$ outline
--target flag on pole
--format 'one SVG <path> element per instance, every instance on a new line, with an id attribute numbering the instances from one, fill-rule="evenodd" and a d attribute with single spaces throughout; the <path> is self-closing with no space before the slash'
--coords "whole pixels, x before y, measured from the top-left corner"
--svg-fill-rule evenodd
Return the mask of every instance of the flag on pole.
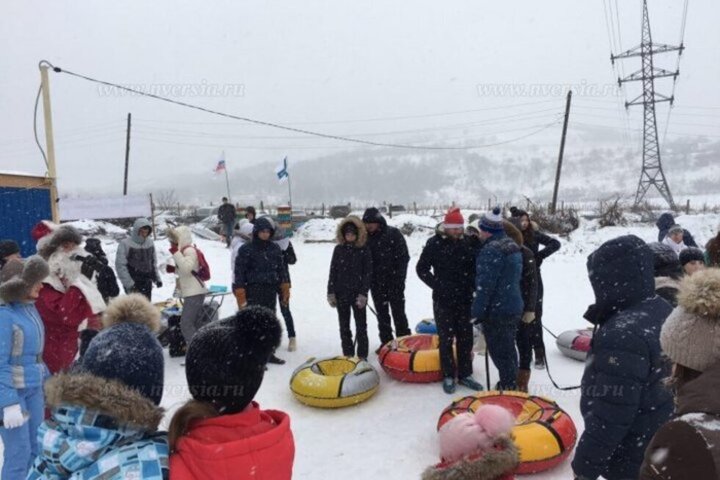
<path id="1" fill-rule="evenodd" d="M 281 182 L 289 180 L 289 174 L 287 160 L 287 155 L 283 160 L 281 164 L 277 167 L 276 172 L 277 177 L 279 182 Z"/>
<path id="2" fill-rule="evenodd" d="M 214 173 L 217 174 L 221 172 L 226 171 L 226 163 L 224 159 L 224 158 L 220 160 L 219 160 L 214 170 Z"/>

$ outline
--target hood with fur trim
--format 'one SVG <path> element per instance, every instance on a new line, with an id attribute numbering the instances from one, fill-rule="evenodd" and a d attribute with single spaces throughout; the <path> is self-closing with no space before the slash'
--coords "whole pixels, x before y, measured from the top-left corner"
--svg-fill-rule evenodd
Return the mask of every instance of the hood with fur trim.
<path id="1" fill-rule="evenodd" d="M 167 235 L 169 240 L 173 243 L 177 244 L 179 251 L 186 247 L 192 245 L 192 232 L 189 227 L 185 226 L 179 226 L 179 227 L 168 230 Z"/>
<path id="2" fill-rule="evenodd" d="M 103 315 L 102 321 L 104 328 L 109 328 L 116 325 L 124 323 L 131 323 L 145 325 L 150 331 L 155 333 L 159 332 L 161 326 L 160 317 L 160 313 L 142 294 L 134 293 L 112 300 Z"/>
<path id="3" fill-rule="evenodd" d="M 74 227 L 70 225 L 62 225 L 56 229 L 38 249 L 38 254 L 46 260 L 59 249 L 62 244 L 66 242 L 71 242 L 81 246 L 83 239 L 82 234 Z"/>
<path id="4" fill-rule="evenodd" d="M 464 458 L 453 463 L 441 463 L 426 469 L 422 476 L 422 480 L 495 480 L 513 474 L 519 465 L 520 461 L 519 451 L 512 440 L 507 437 L 502 437 L 497 440 L 495 448 L 478 455 Z"/>
<path id="5" fill-rule="evenodd" d="M 336 242 L 341 245 L 345 243 L 344 236 L 342 231 L 345 226 L 349 224 L 353 224 L 357 228 L 358 234 L 355 244 L 356 248 L 361 248 L 365 246 L 367 242 L 367 231 L 365 225 L 359 217 L 355 216 L 348 216 L 339 223 L 336 232 Z"/>
<path id="6" fill-rule="evenodd" d="M 709 268 L 683 279 L 678 297 L 678 304 L 683 307 L 686 311 L 692 314 L 715 319 L 720 322 L 720 269 L 713 268 Z"/>
<path id="7" fill-rule="evenodd" d="M 36 284 L 43 281 L 49 274 L 49 268 L 47 263 L 42 257 L 35 255 L 24 261 L 20 260 L 12 260 L 6 263 L 0 272 L 0 299 L 8 303 L 24 301 L 28 296 L 32 287 Z"/>

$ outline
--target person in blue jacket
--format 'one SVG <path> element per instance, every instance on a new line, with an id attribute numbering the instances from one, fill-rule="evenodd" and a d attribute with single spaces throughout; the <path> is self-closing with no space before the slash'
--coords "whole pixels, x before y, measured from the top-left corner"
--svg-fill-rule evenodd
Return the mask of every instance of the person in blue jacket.
<path id="1" fill-rule="evenodd" d="M 646 447 L 658 429 L 670 418 L 673 411 L 673 397 L 663 382 L 670 374 L 670 365 L 663 357 L 660 342 L 660 330 L 673 309 L 666 301 L 655 294 L 653 271 L 653 254 L 649 246 L 635 235 L 627 235 L 606 242 L 588 257 L 587 266 L 596 301 L 584 315 L 596 328 L 582 383 L 581 410 L 584 419 L 585 429 L 578 444 L 572 466 L 576 480 L 595 480 L 601 475 L 608 480 L 637 479 Z"/>
<path id="2" fill-rule="evenodd" d="M 516 347 L 516 337 L 518 328 L 524 309 L 520 286 L 523 264 L 522 253 L 519 245 L 505 234 L 503 220 L 500 208 L 496 207 L 493 211 L 483 215 L 480 223 L 481 237 L 485 242 L 476 259 L 475 296 L 472 307 L 472 315 L 476 323 L 481 323 L 486 340 L 489 354 L 499 372 L 500 379 L 497 385 L 497 390 L 513 390 L 517 388 L 518 363 L 518 355 Z"/>
<path id="3" fill-rule="evenodd" d="M 14 258 L 7 262 L 0 272 L 0 298 L 3 303 L 0 307 L 0 408 L 2 415 L 0 434 L 4 447 L 4 460 L 0 477 L 4 480 L 24 480 L 33 459 L 38 454 L 37 430 L 43 420 L 44 404 L 43 383 L 50 374 L 42 359 L 45 336 L 43 323 L 34 305 L 42 285 L 42 280 L 49 275 L 49 266 L 40 256 L 34 256 L 23 262 Z"/>
<path id="4" fill-rule="evenodd" d="M 656 225 L 658 229 L 658 242 L 663 242 L 667 236 L 671 228 L 677 224 L 671 212 L 666 212 L 661 215 L 656 222 Z M 688 247 L 698 247 L 698 246 L 689 230 L 683 229 L 683 243 Z"/>

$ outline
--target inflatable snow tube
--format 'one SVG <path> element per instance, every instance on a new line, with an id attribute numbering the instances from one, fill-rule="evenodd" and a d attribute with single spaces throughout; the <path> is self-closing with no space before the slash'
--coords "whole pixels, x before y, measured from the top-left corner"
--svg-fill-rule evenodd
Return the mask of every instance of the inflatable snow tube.
<path id="1" fill-rule="evenodd" d="M 578 330 L 572 330 L 564 332 L 557 337 L 556 342 L 558 349 L 565 355 L 576 360 L 585 361 L 589 351 L 593 336 L 593 329 L 580 329 Z"/>
<path id="2" fill-rule="evenodd" d="M 340 356 L 321 359 L 310 358 L 293 372 L 290 382 L 290 388 L 295 397 L 301 402 L 310 406 L 324 408 L 339 408 L 358 404 L 372 397 L 376 392 L 379 386 L 380 379 L 376 370 L 367 361 Z"/>
<path id="3" fill-rule="evenodd" d="M 415 328 L 416 333 L 421 334 L 437 334 L 437 326 L 434 319 L 424 319 L 417 324 Z"/>
<path id="4" fill-rule="evenodd" d="M 399 381 L 414 383 L 427 383 L 441 381 L 443 376 L 441 370 L 439 350 L 439 339 L 438 335 L 422 334 L 417 334 L 398 338 L 384 345 L 379 352 L 379 362 L 388 375 Z"/>
<path id="5" fill-rule="evenodd" d="M 555 468 L 569 456 L 574 448 L 577 438 L 577 431 L 572 418 L 552 400 L 519 392 L 508 392 L 488 391 L 458 399 L 443 411 L 437 426 L 438 430 L 453 417 L 464 412 L 473 412 L 483 404 L 491 404 L 504 407 L 516 417 L 516 424 L 513 430 L 514 442 L 520 451 L 521 463 L 517 471 L 518 474 L 534 474 Z"/>

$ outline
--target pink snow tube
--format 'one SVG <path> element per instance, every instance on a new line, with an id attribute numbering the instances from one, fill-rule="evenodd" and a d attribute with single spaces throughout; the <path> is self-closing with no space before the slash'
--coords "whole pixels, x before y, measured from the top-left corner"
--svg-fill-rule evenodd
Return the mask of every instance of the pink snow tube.
<path id="1" fill-rule="evenodd" d="M 589 328 L 587 329 L 571 330 L 564 332 L 558 336 L 556 343 L 560 351 L 565 355 L 579 361 L 585 361 L 589 352 L 593 336 L 593 330 Z"/>

